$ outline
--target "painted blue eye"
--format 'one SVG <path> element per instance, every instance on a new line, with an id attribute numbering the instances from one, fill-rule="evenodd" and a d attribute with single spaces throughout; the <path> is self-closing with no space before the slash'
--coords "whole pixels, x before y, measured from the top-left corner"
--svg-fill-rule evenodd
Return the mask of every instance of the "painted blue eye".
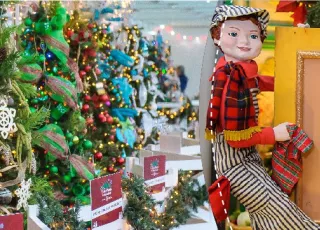
<path id="1" fill-rule="evenodd" d="M 232 32 L 227 34 L 231 35 L 229 36 L 236 37 L 237 35 L 237 33 L 236 32 Z"/>
<path id="2" fill-rule="evenodd" d="M 258 35 L 251 34 L 253 35 L 249 36 L 253 39 L 257 39 L 258 37 Z"/>

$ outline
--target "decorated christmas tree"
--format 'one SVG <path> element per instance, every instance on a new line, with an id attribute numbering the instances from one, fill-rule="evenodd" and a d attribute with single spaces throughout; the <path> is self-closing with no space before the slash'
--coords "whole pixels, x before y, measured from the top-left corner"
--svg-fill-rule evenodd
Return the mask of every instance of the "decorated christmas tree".
<path id="1" fill-rule="evenodd" d="M 98 176 L 113 173 L 123 169 L 126 156 L 130 156 L 134 150 L 138 148 L 136 144 L 136 136 L 133 119 L 138 112 L 132 108 L 132 88 L 128 81 L 129 76 L 124 73 L 125 69 L 133 64 L 132 60 L 122 52 L 114 48 L 112 44 L 113 40 L 113 34 L 108 24 L 98 24 L 95 22 L 86 22 L 80 19 L 78 12 L 75 12 L 67 26 L 65 32 L 68 41 L 72 50 L 71 57 L 78 63 L 80 70 L 80 76 L 84 84 L 84 90 L 81 98 L 82 106 L 82 113 L 86 120 L 88 133 L 86 134 L 93 142 L 92 156 L 91 161 L 95 163 L 96 172 Z"/>
<path id="2" fill-rule="evenodd" d="M 13 39 L 20 28 L 14 27 L 6 27 L 1 22 L 0 27 L 0 74 L 1 78 L 0 97 L 0 148 L 2 155 L 0 163 L 0 184 L 1 188 L 0 193 L 0 203 L 2 207 L 7 207 L 1 209 L 1 214 L 7 214 L 11 212 L 16 212 L 22 208 L 27 209 L 27 200 L 30 196 L 29 189 L 31 184 L 31 180 L 26 180 L 30 175 L 35 173 L 37 169 L 32 140 L 39 127 L 45 120 L 48 114 L 45 110 L 40 109 L 31 113 L 27 100 L 29 98 L 36 95 L 36 88 L 30 84 L 24 83 L 21 79 L 25 65 L 31 65 L 35 61 L 25 57 L 15 49 L 15 42 Z M 21 182 L 21 188 L 15 191 Z"/>
<path id="3" fill-rule="evenodd" d="M 37 64 L 29 65 L 24 68 L 24 73 L 21 80 L 32 83 L 37 87 L 37 95 L 29 100 L 32 112 L 39 108 L 44 108 L 50 110 L 50 115 L 46 121 L 47 124 L 40 129 L 33 141 L 38 146 L 35 150 L 40 167 L 39 168 L 38 176 L 47 178 L 56 191 L 56 197 L 67 204 L 74 203 L 75 197 L 85 203 L 90 203 L 88 196 L 90 192 L 87 180 L 94 179 L 94 169 L 92 164 L 87 160 L 91 155 L 92 142 L 85 139 L 86 127 L 85 119 L 81 115 L 79 107 L 79 94 L 83 89 L 83 85 L 79 75 L 77 63 L 72 60 L 69 56 L 70 47 L 64 38 L 63 27 L 69 19 L 65 8 L 58 2 L 40 2 L 40 4 L 35 12 L 30 13 L 24 22 L 26 27 L 21 38 L 25 56 L 30 57 L 36 57 L 38 60 Z"/>

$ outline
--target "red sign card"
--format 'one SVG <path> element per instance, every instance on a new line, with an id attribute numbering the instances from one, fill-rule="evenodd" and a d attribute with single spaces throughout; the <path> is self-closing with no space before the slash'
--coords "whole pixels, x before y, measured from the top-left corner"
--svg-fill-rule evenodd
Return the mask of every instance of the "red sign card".
<path id="1" fill-rule="evenodd" d="M 163 187 L 165 187 L 165 179 L 166 169 L 165 167 L 166 159 L 165 155 L 160 155 L 156 156 L 144 157 L 144 176 L 145 182 L 151 189 L 153 193 L 157 193 L 162 191 Z"/>
<path id="2" fill-rule="evenodd" d="M 119 173 L 114 174 L 95 179 L 90 181 L 91 193 L 91 205 L 92 225 L 92 229 L 105 229 L 109 227 L 115 230 L 122 229 L 121 225 L 118 227 L 116 226 L 123 222 L 118 219 L 122 217 L 122 201 L 121 178 L 121 174 Z"/>
<path id="3" fill-rule="evenodd" d="M 4 216 L 0 216 L 0 230 L 22 230 L 24 229 L 23 224 L 23 214 L 19 213 L 17 214 L 13 214 Z"/>

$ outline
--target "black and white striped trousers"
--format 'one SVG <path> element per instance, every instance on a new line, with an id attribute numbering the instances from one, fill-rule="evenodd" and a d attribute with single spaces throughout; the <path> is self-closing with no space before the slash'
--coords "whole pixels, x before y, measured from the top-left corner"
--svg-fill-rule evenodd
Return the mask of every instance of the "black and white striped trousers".
<path id="1" fill-rule="evenodd" d="M 246 208 L 250 215 L 251 223 L 254 230 L 319 230 L 320 227 L 300 210 L 289 198 L 271 178 L 267 173 L 262 164 L 262 160 L 254 147 L 239 149 L 233 148 L 227 144 L 222 134 L 218 134 L 214 148 L 214 157 L 217 173 L 227 177 L 231 185 L 231 192 Z"/>

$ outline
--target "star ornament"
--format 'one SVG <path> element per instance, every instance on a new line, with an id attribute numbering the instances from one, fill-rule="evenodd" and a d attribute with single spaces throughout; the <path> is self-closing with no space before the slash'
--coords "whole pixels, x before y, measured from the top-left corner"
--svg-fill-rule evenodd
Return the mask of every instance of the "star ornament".
<path id="1" fill-rule="evenodd" d="M 30 177 L 27 181 L 23 180 L 21 183 L 20 188 L 15 191 L 16 194 L 19 198 L 17 206 L 17 210 L 21 209 L 22 206 L 26 211 L 28 208 L 28 199 L 29 199 L 31 195 L 30 188 L 32 182 Z"/>

